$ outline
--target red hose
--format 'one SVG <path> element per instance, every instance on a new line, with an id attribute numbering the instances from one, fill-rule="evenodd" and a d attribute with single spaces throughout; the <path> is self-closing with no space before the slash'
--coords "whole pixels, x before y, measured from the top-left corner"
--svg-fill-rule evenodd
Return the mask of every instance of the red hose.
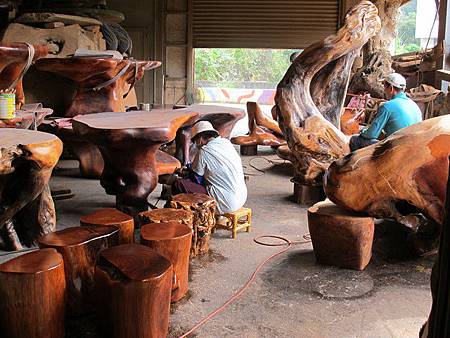
<path id="1" fill-rule="evenodd" d="M 282 246 L 287 245 L 287 247 L 278 252 L 273 254 L 267 258 L 261 263 L 258 266 L 251 276 L 242 288 L 237 292 L 222 305 L 213 311 L 205 317 L 187 332 L 178 338 L 183 338 L 187 337 L 214 317 L 218 314 L 222 312 L 226 307 L 241 297 L 244 292 L 248 289 L 255 279 L 257 275 L 262 268 L 267 262 L 276 257 L 284 253 L 290 249 L 291 245 L 307 244 L 311 242 L 309 234 L 303 236 L 304 241 L 291 241 L 281 236 L 271 235 L 266 235 L 257 237 L 253 239 L 255 243 L 266 246 Z M 270 238 L 279 239 L 285 243 L 267 243 L 259 240 L 263 238 Z"/>

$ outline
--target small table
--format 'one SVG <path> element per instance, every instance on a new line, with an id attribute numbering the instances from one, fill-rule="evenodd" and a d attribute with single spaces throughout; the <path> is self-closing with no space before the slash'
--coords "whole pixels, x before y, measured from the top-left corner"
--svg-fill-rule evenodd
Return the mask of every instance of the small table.
<path id="1" fill-rule="evenodd" d="M 10 128 L 29 129 L 31 126 L 35 130 L 42 122 L 45 117 L 52 114 L 53 110 L 49 108 L 42 108 L 42 104 L 31 104 L 29 105 L 24 105 L 22 109 L 15 112 L 16 117 L 12 119 L 0 119 L 0 128 Z"/>
<path id="2" fill-rule="evenodd" d="M 77 84 L 77 90 L 71 103 L 64 116 L 71 117 L 100 112 L 114 112 L 125 111 L 125 107 L 123 97 L 130 85 L 143 77 L 145 70 L 149 70 L 161 66 L 161 62 L 157 61 L 140 61 L 129 59 L 122 60 L 113 58 L 91 57 L 72 57 L 70 58 L 59 58 L 43 59 L 36 62 L 36 68 L 42 71 L 46 71 L 58 74 L 71 80 Z"/>
<path id="3" fill-rule="evenodd" d="M 21 243 L 31 246 L 39 234 L 46 234 L 55 230 L 56 226 L 56 218 L 54 206 L 48 183 L 53 169 L 57 162 L 62 151 L 62 142 L 54 135 L 36 131 L 20 129 L 0 128 L 0 205 L 2 209 L 0 216 L 0 224 L 2 241 L 6 250 L 17 250 L 22 248 Z M 22 230 L 16 233 L 16 228 Z"/>
<path id="4" fill-rule="evenodd" d="M 135 111 L 123 113 L 99 113 L 75 117 L 72 121 L 73 130 L 79 136 L 99 146 L 105 164 L 101 178 L 101 183 L 107 194 L 116 195 L 116 203 L 119 208 L 130 206 L 142 211 L 147 209 L 147 196 L 156 188 L 158 177 L 156 161 L 156 152 L 161 145 L 171 141 L 175 138 L 177 130 L 182 126 L 191 124 L 199 115 L 195 113 L 175 110 L 161 114 L 157 114 L 153 111 Z"/>

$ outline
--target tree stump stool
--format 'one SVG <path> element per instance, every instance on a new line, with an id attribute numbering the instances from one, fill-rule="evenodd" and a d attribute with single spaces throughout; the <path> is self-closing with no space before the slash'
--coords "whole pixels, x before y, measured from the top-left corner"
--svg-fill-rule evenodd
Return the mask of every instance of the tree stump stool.
<path id="1" fill-rule="evenodd" d="M 372 245 L 374 233 L 374 219 L 364 214 L 353 212 L 340 207 L 328 200 L 318 203 L 308 209 L 308 225 L 311 237 L 314 253 L 318 262 L 322 264 L 329 265 L 358 270 L 363 270 L 369 262 L 372 254 Z"/>
<path id="2" fill-rule="evenodd" d="M 119 244 L 128 244 L 134 242 L 134 221 L 133 217 L 126 214 L 116 209 L 112 208 L 107 208 L 103 209 L 100 209 L 90 214 L 80 217 L 80 226 L 116 226 L 119 230 Z"/>
<path id="3" fill-rule="evenodd" d="M 141 227 L 141 237 L 140 242 L 166 258 L 172 263 L 174 272 L 171 301 L 175 302 L 181 299 L 188 291 L 188 281 L 189 259 L 192 236 L 192 231 L 190 226 L 172 220 L 172 222 L 147 224 Z"/>
<path id="4" fill-rule="evenodd" d="M 211 197 L 205 194 L 179 194 L 174 196 L 168 204 L 172 208 L 187 210 L 193 212 L 193 225 L 192 227 L 193 233 L 191 249 L 191 258 L 209 251 L 209 240 L 211 232 L 215 225 L 215 213 L 216 201 Z"/>
<path id="5" fill-rule="evenodd" d="M 175 221 L 187 225 L 192 229 L 193 223 L 193 215 L 192 211 L 188 210 L 169 208 L 162 208 L 160 209 L 155 209 L 139 213 L 138 216 L 140 226 L 151 223 L 166 223 Z"/>
<path id="6" fill-rule="evenodd" d="M 0 265 L 0 328 L 1 336 L 6 338 L 64 338 L 64 320 L 66 288 L 66 282 L 64 276 L 64 265 L 62 257 L 55 249 L 42 249 L 20 256 Z"/>
<path id="7" fill-rule="evenodd" d="M 170 261 L 145 246 L 137 244 L 127 244 L 107 249 L 101 252 L 95 269 L 96 301 L 97 314 L 105 337 L 114 338 L 158 338 L 167 337 L 173 274 L 173 269 Z"/>
<path id="8" fill-rule="evenodd" d="M 94 274 L 95 263 L 100 251 L 106 248 L 117 245 L 119 240 L 119 231 L 116 227 L 108 226 L 86 226 L 82 227 L 73 227 L 62 230 L 43 236 L 38 239 L 38 244 L 41 248 L 50 247 L 55 249 L 63 256 L 65 268 L 65 273 L 68 295 L 68 302 L 67 302 L 68 314 L 76 316 L 89 312 L 93 310 Z"/>

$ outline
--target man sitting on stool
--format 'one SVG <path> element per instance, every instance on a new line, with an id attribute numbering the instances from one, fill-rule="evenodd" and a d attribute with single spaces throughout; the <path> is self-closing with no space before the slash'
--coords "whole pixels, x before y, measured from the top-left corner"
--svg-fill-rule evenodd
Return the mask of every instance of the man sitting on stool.
<path id="1" fill-rule="evenodd" d="M 384 130 L 386 137 L 390 135 L 398 130 L 416 123 L 422 121 L 422 114 L 420 109 L 414 101 L 407 97 L 404 91 L 406 87 L 406 81 L 404 77 L 397 73 L 392 73 L 385 78 L 384 83 L 385 94 L 389 100 L 380 106 L 378 110 L 375 118 L 369 128 L 362 130 L 359 135 L 353 135 L 350 140 L 350 149 L 353 151 L 368 146 L 377 142 L 382 130 Z"/>
<path id="2" fill-rule="evenodd" d="M 216 200 L 218 212 L 221 214 L 237 210 L 243 206 L 247 198 L 247 188 L 245 183 L 241 160 L 233 145 L 228 139 L 220 137 L 218 132 L 214 129 L 211 123 L 207 121 L 200 121 L 193 126 L 192 131 L 192 141 L 198 146 L 198 151 L 190 169 L 181 170 L 181 174 L 185 178 L 176 178 L 172 185 L 172 194 L 175 195 L 181 193 L 202 193 L 210 195 Z"/>

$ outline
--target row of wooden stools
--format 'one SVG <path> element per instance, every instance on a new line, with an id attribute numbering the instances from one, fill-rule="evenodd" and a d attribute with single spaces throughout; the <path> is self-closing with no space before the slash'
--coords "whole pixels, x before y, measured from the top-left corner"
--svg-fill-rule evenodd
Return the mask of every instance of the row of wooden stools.
<path id="1" fill-rule="evenodd" d="M 188 291 L 189 257 L 208 251 L 209 236 L 214 225 L 215 200 L 206 195 L 188 195 L 182 194 L 174 197 L 171 203 L 175 208 L 159 209 L 139 214 L 139 225 L 141 229 L 140 244 L 134 244 L 134 221 L 132 217 L 114 209 L 102 209 L 79 219 L 82 226 L 69 228 L 43 236 L 38 239 L 39 250 L 25 254 L 0 265 L 0 331 L 3 336 L 11 338 L 50 338 L 64 337 L 64 315 L 77 316 L 96 311 L 100 327 L 106 337 L 165 337 L 168 332 L 170 303 L 180 300 Z"/>

